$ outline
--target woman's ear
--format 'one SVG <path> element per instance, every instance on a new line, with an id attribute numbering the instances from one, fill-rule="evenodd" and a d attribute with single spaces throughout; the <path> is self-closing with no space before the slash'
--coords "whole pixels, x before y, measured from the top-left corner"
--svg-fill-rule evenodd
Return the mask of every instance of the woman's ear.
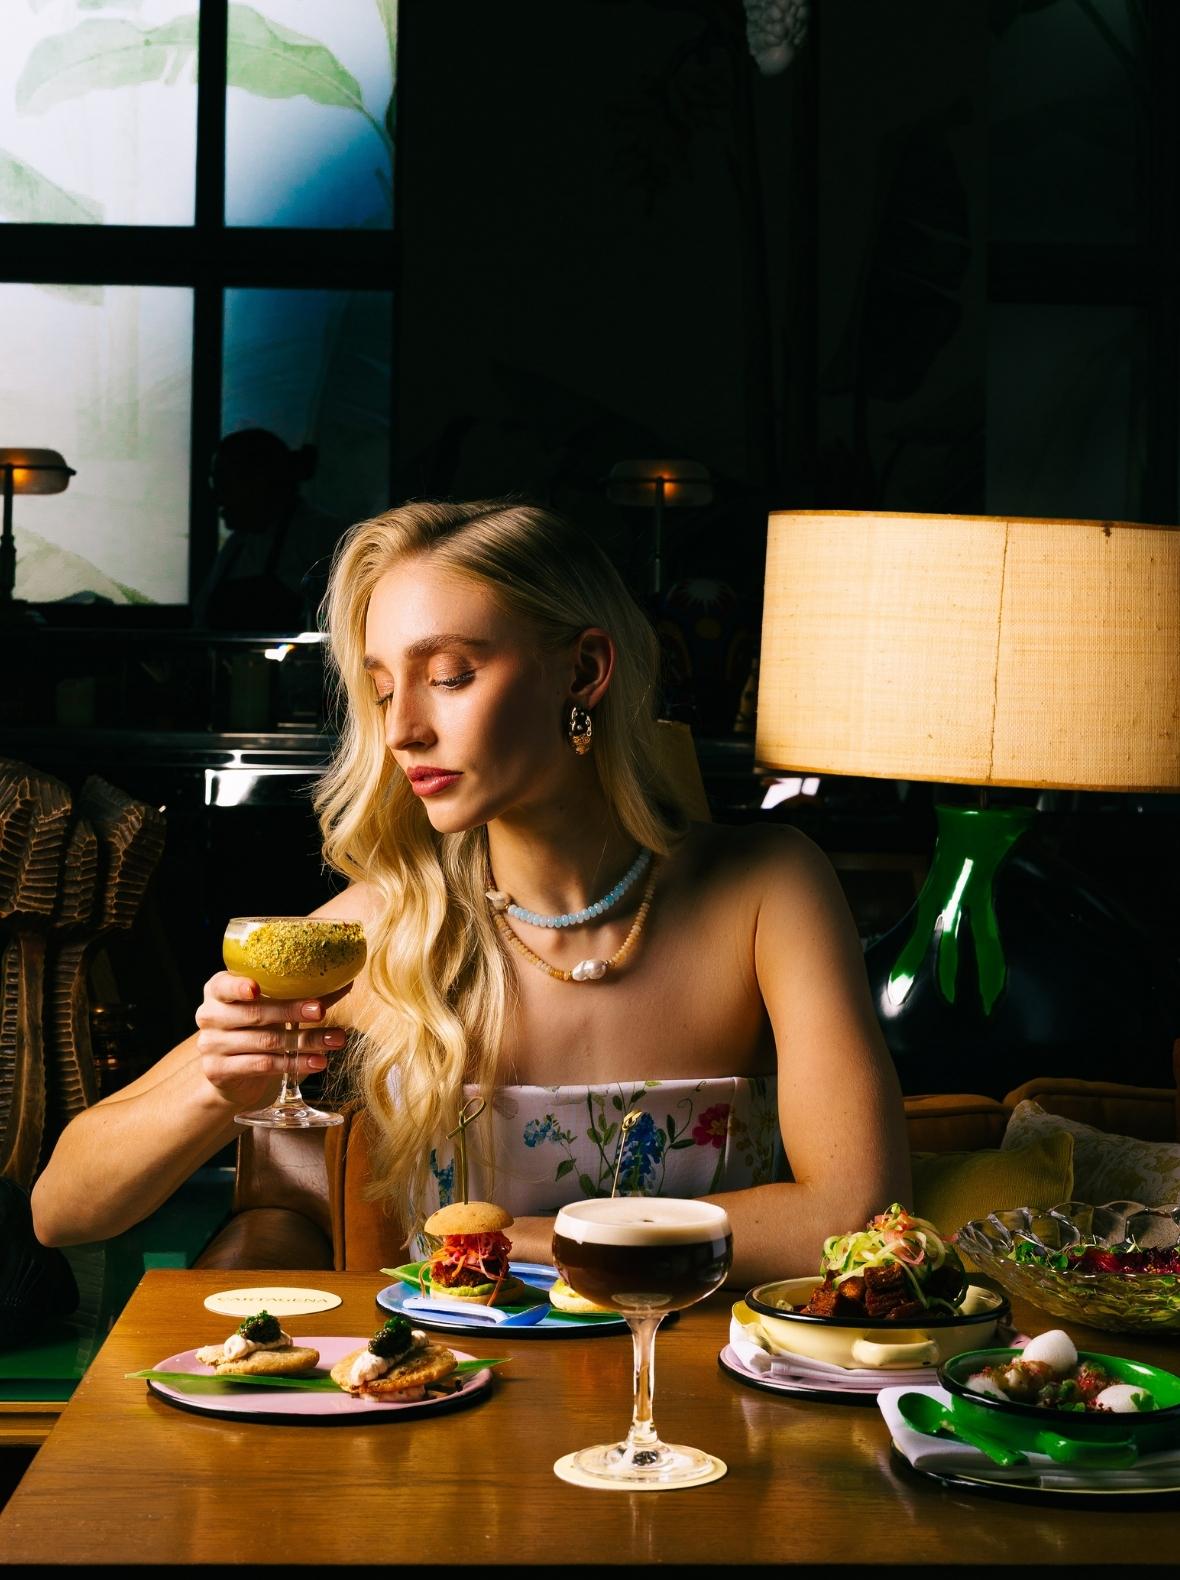
<path id="1" fill-rule="evenodd" d="M 574 645 L 573 658 L 574 675 L 570 690 L 570 701 L 588 709 L 594 709 L 605 693 L 612 679 L 615 662 L 615 643 L 606 630 L 591 627 L 583 631 Z"/>

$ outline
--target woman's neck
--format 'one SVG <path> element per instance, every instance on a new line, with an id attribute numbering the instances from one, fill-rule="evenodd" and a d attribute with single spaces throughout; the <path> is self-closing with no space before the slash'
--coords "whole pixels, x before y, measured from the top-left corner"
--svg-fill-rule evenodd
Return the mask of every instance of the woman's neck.
<path id="1" fill-rule="evenodd" d="M 542 915 L 572 914 L 601 899 L 621 879 L 638 855 L 638 843 L 620 827 L 604 801 L 595 806 L 565 809 L 564 815 L 551 817 L 546 826 L 498 820 L 488 826 L 489 861 L 494 888 L 510 896 L 513 903 Z"/>

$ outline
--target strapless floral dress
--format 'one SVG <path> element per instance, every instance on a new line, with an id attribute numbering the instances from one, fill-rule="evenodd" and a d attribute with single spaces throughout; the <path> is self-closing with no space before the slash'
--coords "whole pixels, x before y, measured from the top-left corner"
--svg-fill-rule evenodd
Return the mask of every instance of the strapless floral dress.
<path id="1" fill-rule="evenodd" d="M 493 1199 L 517 1216 L 550 1215 L 572 1200 L 610 1195 L 617 1162 L 619 1193 L 693 1197 L 765 1183 L 788 1177 L 777 1115 L 776 1080 L 772 1077 L 716 1077 L 693 1080 L 644 1080 L 597 1086 L 510 1086 L 500 1088 L 476 1123 L 494 1145 L 494 1176 L 488 1180 L 474 1137 L 468 1139 L 468 1200 Z M 455 1157 L 448 1147 L 431 1153 L 426 1213 L 455 1199 Z M 639 1118 L 620 1139 L 621 1120 L 630 1110 L 639 1109 Z"/>

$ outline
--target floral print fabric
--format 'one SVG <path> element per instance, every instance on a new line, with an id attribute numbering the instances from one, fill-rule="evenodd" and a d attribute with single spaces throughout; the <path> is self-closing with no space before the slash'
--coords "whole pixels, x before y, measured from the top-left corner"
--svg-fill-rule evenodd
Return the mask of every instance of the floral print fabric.
<path id="1" fill-rule="evenodd" d="M 617 1164 L 619 1193 L 696 1197 L 785 1178 L 785 1163 L 778 1123 L 775 1079 L 734 1077 L 693 1080 L 621 1082 L 607 1086 L 501 1087 L 474 1128 L 483 1136 L 468 1133 L 468 1198 L 495 1200 L 517 1216 L 552 1214 L 566 1202 L 610 1194 Z M 427 1212 L 454 1199 L 455 1179 L 454 1155 L 435 1151 L 430 1158 L 436 1202 L 427 1202 Z M 494 1148 L 494 1174 L 490 1180 L 478 1140 Z M 639 1110 L 639 1119 L 624 1132 L 621 1121 L 631 1110 Z"/>

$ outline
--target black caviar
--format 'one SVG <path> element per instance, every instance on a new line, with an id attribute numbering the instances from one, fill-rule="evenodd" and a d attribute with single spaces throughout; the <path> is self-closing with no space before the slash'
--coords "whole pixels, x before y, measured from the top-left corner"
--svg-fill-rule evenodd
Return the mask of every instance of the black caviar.
<path id="1" fill-rule="evenodd" d="M 278 1318 L 263 1310 L 253 1316 L 248 1317 L 239 1325 L 238 1332 L 249 1341 L 260 1344 L 272 1343 L 281 1339 L 281 1328 Z"/>
<path id="2" fill-rule="evenodd" d="M 407 1318 L 399 1314 L 393 1314 L 369 1341 L 368 1348 L 374 1354 L 385 1359 L 394 1359 L 408 1351 L 412 1344 L 413 1338 L 411 1325 Z"/>

